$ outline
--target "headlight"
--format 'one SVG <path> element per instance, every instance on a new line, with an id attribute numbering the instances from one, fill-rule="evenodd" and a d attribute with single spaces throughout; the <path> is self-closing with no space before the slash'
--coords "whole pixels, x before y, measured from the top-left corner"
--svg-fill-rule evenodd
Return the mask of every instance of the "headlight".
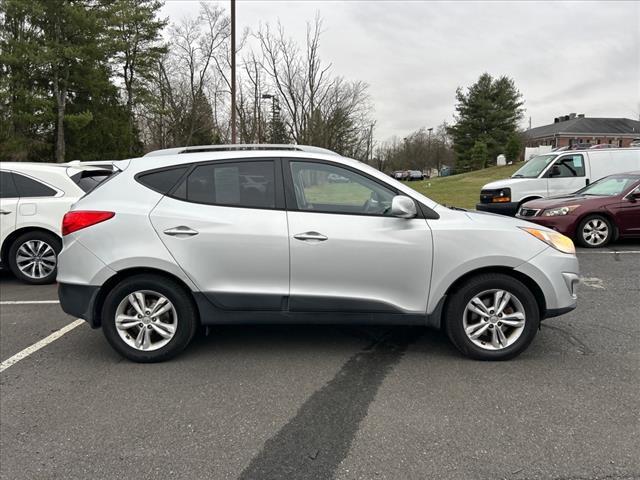
<path id="1" fill-rule="evenodd" d="M 492 199 L 492 203 L 506 203 L 511 202 L 511 193 L 510 188 L 505 188 L 495 192 L 493 197 Z"/>
<path id="2" fill-rule="evenodd" d="M 575 254 L 575 247 L 571 239 L 559 233 L 527 227 L 519 227 L 528 233 L 534 236 L 545 243 L 561 252 L 569 254 Z"/>
<path id="3" fill-rule="evenodd" d="M 570 206 L 566 206 L 550 209 L 543 212 L 542 216 L 563 216 L 568 214 L 572 212 L 576 209 L 580 207 L 580 205 L 572 205 Z"/>

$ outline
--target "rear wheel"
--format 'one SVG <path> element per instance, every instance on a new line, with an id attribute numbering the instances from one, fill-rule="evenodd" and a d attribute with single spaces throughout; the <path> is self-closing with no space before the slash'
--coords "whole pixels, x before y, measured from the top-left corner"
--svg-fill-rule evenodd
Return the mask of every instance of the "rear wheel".
<path id="1" fill-rule="evenodd" d="M 522 282 L 508 275 L 495 273 L 479 275 L 466 281 L 450 296 L 445 313 L 447 334 L 454 345 L 466 356 L 481 360 L 505 360 L 515 357 L 524 351 L 535 337 L 540 321 L 539 309 L 533 293 Z"/>
<path id="2" fill-rule="evenodd" d="M 613 237 L 614 230 L 612 224 L 607 218 L 600 215 L 590 215 L 583 219 L 579 224 L 576 235 L 578 241 L 583 247 L 592 248 L 604 247 L 610 242 Z"/>
<path id="3" fill-rule="evenodd" d="M 114 349 L 129 360 L 144 363 L 157 362 L 167 360 L 179 354 L 189 344 L 197 328 L 197 317 L 196 308 L 189 294 L 182 286 L 171 280 L 153 275 L 137 275 L 123 280 L 106 296 L 102 312 L 102 326 L 105 336 Z"/>
<path id="4" fill-rule="evenodd" d="M 9 248 L 8 255 L 8 265 L 13 274 L 20 280 L 26 283 L 33 284 L 46 284 L 55 282 L 57 271 L 57 257 L 61 249 L 61 243 L 58 237 L 54 234 L 42 231 L 32 231 L 23 234 L 16 238 Z"/>

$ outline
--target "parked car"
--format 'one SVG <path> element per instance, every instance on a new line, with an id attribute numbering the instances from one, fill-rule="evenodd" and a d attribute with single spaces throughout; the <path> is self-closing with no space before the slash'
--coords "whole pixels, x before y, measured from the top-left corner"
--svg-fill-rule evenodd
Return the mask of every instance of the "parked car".
<path id="1" fill-rule="evenodd" d="M 616 148 L 620 148 L 616 145 L 610 144 L 595 144 L 588 147 L 591 149 L 603 149 Z"/>
<path id="2" fill-rule="evenodd" d="M 410 170 L 409 172 L 409 176 L 408 180 L 410 181 L 414 181 L 423 180 L 424 178 L 423 172 L 418 170 Z"/>
<path id="3" fill-rule="evenodd" d="M 60 227 L 63 216 L 72 204 L 112 173 L 111 169 L 88 165 L 70 165 L 38 163 L 1 162 L 0 170 L 0 262 L 4 268 L 8 267 L 18 279 L 31 284 L 42 284 L 54 282 L 56 275 L 57 255 L 61 248 Z"/>
<path id="4" fill-rule="evenodd" d="M 570 195 L 526 202 L 518 211 L 517 217 L 551 228 L 574 239 L 585 248 L 602 247 L 618 237 L 640 237 L 640 172 L 621 174 L 608 176 Z"/>
<path id="5" fill-rule="evenodd" d="M 295 150 L 236 151 L 230 146 L 175 149 L 119 164 L 122 171 L 75 203 L 63 219 L 63 249 L 60 254 L 58 275 L 60 303 L 65 312 L 84 319 L 94 328 L 101 327 L 108 341 L 120 354 L 133 361 L 148 362 L 168 359 L 187 347 L 198 325 L 257 323 L 325 323 L 423 325 L 444 329 L 460 351 L 473 358 L 491 360 L 512 358 L 524 350 L 534 338 L 542 319 L 571 311 L 576 305 L 578 265 L 572 240 L 556 232 L 518 219 L 446 208 L 366 164 L 333 154 L 316 153 L 298 145 Z M 248 194 L 241 188 L 242 176 L 260 176 L 270 183 L 265 192 Z M 322 180 L 330 173 L 349 179 L 342 190 Z"/>
<path id="6" fill-rule="evenodd" d="M 587 142 L 588 143 L 575 143 L 569 146 L 568 150 L 581 150 L 590 149 L 592 146 L 592 144 Z"/>
<path id="7" fill-rule="evenodd" d="M 508 179 L 495 181 L 485 185 L 480 192 L 480 202 L 476 206 L 477 210 L 508 215 L 515 215 L 521 205 L 531 200 L 553 196 L 570 194 L 605 176 L 631 171 L 640 170 L 640 149 L 618 148 L 614 149 L 556 152 L 537 156 L 528 161 Z"/>
<path id="8" fill-rule="evenodd" d="M 640 138 L 636 138 L 638 139 L 633 139 L 630 143 L 629 147 L 640 147 Z"/>
<path id="9" fill-rule="evenodd" d="M 400 181 L 404 180 L 408 180 L 410 175 L 409 176 L 409 171 L 399 170 L 401 171 L 397 171 L 393 172 L 393 178 Z"/>

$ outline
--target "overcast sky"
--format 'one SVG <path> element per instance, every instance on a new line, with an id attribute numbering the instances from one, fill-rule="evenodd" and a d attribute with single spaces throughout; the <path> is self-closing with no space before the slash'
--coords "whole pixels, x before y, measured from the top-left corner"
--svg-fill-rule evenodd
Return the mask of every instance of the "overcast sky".
<path id="1" fill-rule="evenodd" d="M 255 31 L 260 23 L 276 23 L 279 19 L 289 35 L 303 43 L 306 23 L 319 11 L 324 20 L 324 33 L 321 40 L 321 55 L 324 62 L 333 64 L 333 72 L 348 79 L 367 81 L 375 109 L 376 140 L 385 140 L 394 135 L 401 137 L 421 127 L 435 127 L 443 121 L 453 122 L 456 86 L 470 86 L 482 72 L 512 77 L 524 97 L 526 110 L 525 126 L 531 116 L 533 127 L 552 123 L 555 116 L 576 112 L 589 116 L 638 118 L 640 111 L 640 2 L 542 2 L 312 1 L 271 1 L 238 0 L 236 10 L 238 32 L 247 27 Z M 177 22 L 182 16 L 198 15 L 199 1 L 167 0 L 162 14 Z M 219 3 L 226 7 L 230 2 L 224 1 Z"/>

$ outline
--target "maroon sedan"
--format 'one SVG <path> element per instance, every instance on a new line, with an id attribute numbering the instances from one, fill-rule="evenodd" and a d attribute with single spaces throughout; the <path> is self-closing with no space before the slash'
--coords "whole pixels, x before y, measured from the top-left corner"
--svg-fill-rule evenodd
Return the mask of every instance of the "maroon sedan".
<path id="1" fill-rule="evenodd" d="M 572 238 L 584 247 L 601 247 L 619 237 L 640 237 L 640 172 L 633 172 L 605 177 L 570 195 L 530 201 L 525 203 L 517 213 L 517 217 L 551 228 Z"/>

